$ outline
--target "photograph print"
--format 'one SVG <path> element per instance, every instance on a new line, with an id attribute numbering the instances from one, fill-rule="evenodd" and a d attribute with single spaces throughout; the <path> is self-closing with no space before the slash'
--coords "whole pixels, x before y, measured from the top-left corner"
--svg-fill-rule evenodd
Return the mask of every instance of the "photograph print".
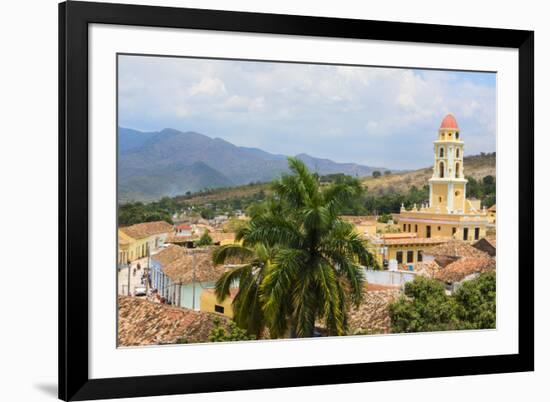
<path id="1" fill-rule="evenodd" d="M 117 294 L 117 346 L 122 347 L 345 336 L 364 336 L 442 331 L 495 330 L 496 318 L 496 72 L 442 70 L 389 67 L 119 54 L 117 58 Z"/>

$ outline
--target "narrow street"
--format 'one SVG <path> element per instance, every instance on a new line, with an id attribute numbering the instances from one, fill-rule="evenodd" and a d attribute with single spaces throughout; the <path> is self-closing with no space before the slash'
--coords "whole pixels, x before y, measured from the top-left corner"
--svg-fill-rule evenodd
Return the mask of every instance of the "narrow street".
<path id="1" fill-rule="evenodd" d="M 128 276 L 129 270 L 127 268 L 118 270 L 118 275 L 117 288 L 118 295 L 129 295 L 134 296 L 136 288 L 145 288 L 145 278 L 143 277 L 145 270 L 144 268 L 147 266 L 147 257 L 146 257 L 133 261 L 130 265 L 130 279 L 128 282 Z M 130 294 L 128 291 L 128 284 L 130 289 Z"/>

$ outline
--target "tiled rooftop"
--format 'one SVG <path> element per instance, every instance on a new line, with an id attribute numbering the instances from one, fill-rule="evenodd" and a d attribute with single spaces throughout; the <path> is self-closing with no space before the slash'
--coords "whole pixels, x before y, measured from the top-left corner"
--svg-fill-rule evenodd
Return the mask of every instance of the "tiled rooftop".
<path id="1" fill-rule="evenodd" d="M 424 253 L 427 255 L 449 257 L 487 257 L 486 253 L 476 249 L 466 242 L 459 240 L 453 239 L 434 247 Z"/>
<path id="2" fill-rule="evenodd" d="M 165 221 L 156 221 L 154 222 L 147 222 L 119 228 L 125 234 L 134 239 L 140 239 L 148 237 L 156 234 L 167 233 L 171 233 L 173 230 L 173 226 Z"/>
<path id="3" fill-rule="evenodd" d="M 151 258 L 158 262 L 163 266 L 164 266 L 188 254 L 188 250 L 183 247 L 176 245 L 170 245 L 157 253 L 152 256 Z"/>
<path id="4" fill-rule="evenodd" d="M 232 232 L 210 232 L 212 233 L 208 233 L 214 243 L 223 242 L 234 242 L 235 240 L 236 234 Z"/>
<path id="5" fill-rule="evenodd" d="M 438 265 L 436 261 L 423 261 L 417 263 L 414 268 L 414 272 L 415 272 L 420 275 L 429 278 L 434 278 L 437 272 L 441 271 L 441 267 Z"/>
<path id="6" fill-rule="evenodd" d="M 479 257 L 463 257 L 441 269 L 435 274 L 435 279 L 437 279 L 448 283 L 459 282 L 468 276 L 474 274 L 478 274 L 486 272 L 495 271 L 496 267 L 495 259 L 490 257 L 484 252 L 485 256 Z"/>
<path id="7" fill-rule="evenodd" d="M 211 250 L 207 250 L 203 252 L 194 251 L 195 257 L 195 266 L 193 270 L 193 255 L 190 253 L 185 254 L 178 258 L 163 266 L 163 272 L 176 283 L 193 283 L 193 276 L 197 282 L 210 282 L 215 281 L 222 275 L 225 270 L 224 265 L 215 266 L 212 261 L 212 257 Z"/>
<path id="8" fill-rule="evenodd" d="M 349 333 L 354 334 L 358 332 L 381 333 L 389 333 L 391 329 L 391 322 L 388 308 L 390 303 L 397 299 L 402 292 L 398 289 L 387 289 L 385 290 L 369 290 L 364 292 L 364 302 L 357 308 L 351 307 L 349 311 Z"/>
<path id="9" fill-rule="evenodd" d="M 184 338 L 190 343 L 207 342 L 211 330 L 214 326 L 215 317 L 223 323 L 229 322 L 224 317 L 208 313 L 191 311 L 192 310 L 155 303 L 142 299 L 133 297 L 119 296 L 118 301 L 119 306 L 118 315 L 118 346 L 138 346 L 176 343 L 179 339 Z"/>

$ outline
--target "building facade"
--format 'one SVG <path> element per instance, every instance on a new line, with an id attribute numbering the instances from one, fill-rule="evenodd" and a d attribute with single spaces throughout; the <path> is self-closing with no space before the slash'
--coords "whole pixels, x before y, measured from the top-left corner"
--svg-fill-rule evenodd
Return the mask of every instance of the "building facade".
<path id="1" fill-rule="evenodd" d="M 458 125 L 455 118 L 452 114 L 447 114 L 441 124 L 433 147 L 434 157 L 432 176 L 429 180 L 429 202 L 419 206 L 415 205 L 409 211 L 402 205 L 400 213 L 397 217 L 402 232 L 416 233 L 420 237 L 428 238 L 437 237 L 454 238 L 469 241 L 475 241 L 486 236 L 486 230 L 490 219 L 486 208 L 482 209 L 478 200 L 466 199 L 467 181 L 464 176 L 463 158 L 464 154 L 464 145 Z"/>
<path id="2" fill-rule="evenodd" d="M 127 264 L 136 260 L 146 257 L 148 253 L 152 254 L 160 249 L 164 244 L 168 236 L 173 233 L 173 226 L 167 222 L 161 221 L 147 222 L 118 228 L 118 264 Z"/>

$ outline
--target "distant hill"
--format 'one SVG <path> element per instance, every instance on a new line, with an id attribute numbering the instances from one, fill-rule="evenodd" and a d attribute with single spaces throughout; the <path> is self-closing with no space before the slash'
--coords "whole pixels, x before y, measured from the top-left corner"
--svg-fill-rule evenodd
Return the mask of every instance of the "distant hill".
<path id="1" fill-rule="evenodd" d="M 433 171 L 432 167 L 401 173 L 397 173 L 385 176 L 385 175 L 375 178 L 371 176 L 363 179 L 362 184 L 367 188 L 369 193 L 380 194 L 386 192 L 406 192 L 413 185 L 420 188 L 428 184 L 428 180 L 432 177 Z M 485 154 L 483 155 L 468 156 L 464 157 L 464 175 L 473 177 L 478 180 L 488 175 L 496 176 L 496 154 Z"/>
<path id="2" fill-rule="evenodd" d="M 174 196 L 209 188 L 236 186 L 257 182 L 269 182 L 288 170 L 286 156 L 273 154 L 257 148 L 240 147 L 219 138 L 212 138 L 196 132 L 182 132 L 172 129 L 165 129 L 159 132 L 142 132 L 126 128 L 119 128 L 118 146 L 119 152 L 118 166 L 119 196 L 120 201 L 137 200 L 149 201 L 166 196 Z M 296 156 L 304 161 L 308 167 L 320 174 L 342 173 L 355 176 L 368 176 L 375 170 L 387 170 L 383 168 L 371 167 L 349 163 L 337 163 L 327 159 L 315 158 L 304 153 Z"/>
<path id="3" fill-rule="evenodd" d="M 421 188 L 427 184 L 427 180 L 432 176 L 432 167 L 405 172 L 400 172 L 385 176 L 381 176 L 377 178 L 370 177 L 362 179 L 362 183 L 367 189 L 367 194 L 371 194 L 378 195 L 387 192 L 395 192 L 406 193 L 412 185 Z M 222 188 L 203 194 L 195 194 L 188 197 L 178 197 L 176 201 L 184 201 L 190 204 L 201 205 L 215 201 L 229 200 L 251 196 L 262 191 L 270 194 L 270 186 L 266 183 L 260 183 L 252 185 L 237 186 L 229 188 Z M 464 158 L 465 168 L 465 175 L 473 177 L 478 180 L 488 175 L 496 176 L 496 157 L 493 153 L 484 155 L 468 156 Z"/>

